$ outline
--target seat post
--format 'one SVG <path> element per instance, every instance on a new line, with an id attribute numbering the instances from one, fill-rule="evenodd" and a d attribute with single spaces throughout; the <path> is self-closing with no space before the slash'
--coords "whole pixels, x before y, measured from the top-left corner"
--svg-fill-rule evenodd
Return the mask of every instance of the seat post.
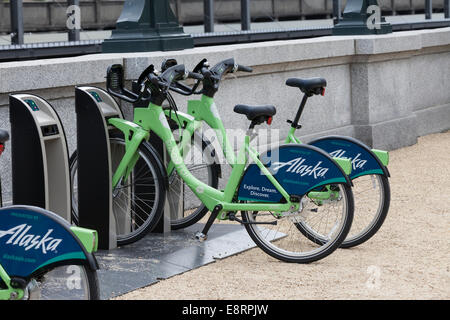
<path id="1" fill-rule="evenodd" d="M 294 119 L 294 121 L 292 121 L 291 126 L 292 127 L 296 129 L 300 128 L 298 123 L 299 121 L 305 106 L 308 98 L 308 96 L 306 93 L 303 97 L 302 101 L 300 105 L 296 115 Z"/>

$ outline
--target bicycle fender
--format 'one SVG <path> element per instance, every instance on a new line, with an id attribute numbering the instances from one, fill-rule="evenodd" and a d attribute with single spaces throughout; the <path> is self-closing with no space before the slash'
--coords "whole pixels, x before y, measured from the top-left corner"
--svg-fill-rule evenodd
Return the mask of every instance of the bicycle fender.
<path id="1" fill-rule="evenodd" d="M 10 276 L 19 277 L 28 279 L 43 269 L 65 264 L 85 265 L 93 270 L 97 270 L 98 266 L 97 262 L 93 254 L 87 252 L 81 241 L 75 235 L 70 228 L 70 224 L 62 218 L 51 212 L 40 208 L 29 206 L 11 206 L 0 209 L 0 263 Z"/>
<path id="2" fill-rule="evenodd" d="M 354 138 L 342 136 L 326 136 L 308 143 L 325 151 L 334 157 L 351 160 L 352 164 L 352 173 L 349 175 L 352 180 L 360 176 L 372 174 L 379 174 L 388 177 L 390 176 L 389 172 L 385 164 L 387 164 L 389 157 L 388 152 L 379 150 L 372 150 L 367 146 Z M 377 156 L 378 153 L 381 157 Z"/>
<path id="3" fill-rule="evenodd" d="M 301 144 L 287 144 L 268 151 L 260 155 L 260 159 L 277 181 L 289 195 L 303 196 L 312 190 L 323 185 L 335 183 L 343 183 L 351 186 L 352 184 L 349 178 L 335 160 L 322 150 L 313 146 Z M 238 195 L 239 200 L 266 202 L 278 202 L 282 200 L 282 195 L 264 174 L 256 164 L 252 163 L 247 168 L 240 183 Z"/>

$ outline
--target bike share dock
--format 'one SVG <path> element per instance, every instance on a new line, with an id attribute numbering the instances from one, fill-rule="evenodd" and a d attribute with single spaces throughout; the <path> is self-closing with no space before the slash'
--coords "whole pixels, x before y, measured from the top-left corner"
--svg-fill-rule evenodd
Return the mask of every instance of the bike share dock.
<path id="1" fill-rule="evenodd" d="M 64 130 L 58 115 L 51 105 L 41 97 L 29 94 L 17 94 L 9 96 L 10 108 L 13 191 L 13 204 L 37 206 L 53 212 L 70 222 L 70 206 L 71 202 L 69 170 L 68 165 L 68 150 Z"/>

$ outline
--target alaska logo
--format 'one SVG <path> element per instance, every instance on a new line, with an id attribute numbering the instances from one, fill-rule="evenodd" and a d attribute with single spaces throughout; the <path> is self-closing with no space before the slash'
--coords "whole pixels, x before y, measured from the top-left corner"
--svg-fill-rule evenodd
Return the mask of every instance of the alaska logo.
<path id="1" fill-rule="evenodd" d="M 320 177 L 324 177 L 329 170 L 328 168 L 321 167 L 322 161 L 320 161 L 314 165 L 305 164 L 305 159 L 301 157 L 293 159 L 288 162 L 274 162 L 271 168 L 276 171 L 284 167 L 288 167 L 286 171 L 295 174 L 302 176 L 313 176 L 315 180 Z"/>
<path id="2" fill-rule="evenodd" d="M 361 153 L 358 153 L 354 158 L 350 157 L 345 157 L 345 155 L 346 151 L 342 149 L 338 149 L 330 153 L 331 156 L 342 159 L 350 160 L 352 163 L 352 169 L 354 170 L 359 169 L 363 169 L 363 168 L 367 162 L 367 160 L 361 159 L 360 160 Z"/>
<path id="3" fill-rule="evenodd" d="M 22 224 L 5 231 L 0 231 L 0 239 L 6 236 L 10 236 L 5 244 L 15 246 L 24 247 L 24 250 L 27 251 L 32 249 L 37 250 L 41 249 L 43 254 L 47 254 L 47 252 L 55 251 L 56 249 L 62 241 L 61 239 L 54 238 L 50 236 L 54 229 L 49 229 L 44 236 L 40 235 L 35 235 L 28 232 L 33 227 L 26 224 Z"/>

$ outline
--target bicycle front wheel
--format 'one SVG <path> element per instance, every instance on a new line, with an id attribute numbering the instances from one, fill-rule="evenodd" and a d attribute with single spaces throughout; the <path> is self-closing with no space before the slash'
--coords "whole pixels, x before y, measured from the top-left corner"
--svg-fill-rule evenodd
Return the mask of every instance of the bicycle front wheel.
<path id="1" fill-rule="evenodd" d="M 97 274 L 96 271 L 82 265 L 64 265 L 40 272 L 32 278 L 25 289 L 24 299 L 31 300 L 99 300 L 100 298 Z"/>
<path id="2" fill-rule="evenodd" d="M 117 242 L 118 246 L 129 244 L 139 240 L 154 229 L 161 218 L 163 213 L 166 192 L 163 175 L 157 160 L 146 143 L 142 143 L 138 150 L 139 158 L 132 172 L 126 181 L 121 181 L 117 187 L 112 191 L 113 207 L 113 211 L 116 227 Z M 79 226 L 78 209 L 77 175 L 78 167 L 78 158 L 76 150 L 70 159 L 70 169 L 72 185 L 72 222 Z M 110 138 L 111 162 L 112 172 L 115 172 L 125 152 L 125 140 L 119 135 L 112 135 Z"/>
<path id="3" fill-rule="evenodd" d="M 310 263 L 324 258 L 336 250 L 345 239 L 351 227 L 354 211 L 354 202 L 351 188 L 343 183 L 334 185 L 336 197 L 327 201 L 316 201 L 306 196 L 301 197 L 299 211 L 278 213 L 266 212 L 242 212 L 242 217 L 246 228 L 253 241 L 264 251 L 273 257 L 283 261 L 297 263 Z M 319 230 L 325 241 L 321 242 L 316 242 L 302 234 L 301 229 L 310 229 Z M 276 222 L 276 225 L 267 224 Z M 266 224 L 253 224 L 257 222 Z"/>

